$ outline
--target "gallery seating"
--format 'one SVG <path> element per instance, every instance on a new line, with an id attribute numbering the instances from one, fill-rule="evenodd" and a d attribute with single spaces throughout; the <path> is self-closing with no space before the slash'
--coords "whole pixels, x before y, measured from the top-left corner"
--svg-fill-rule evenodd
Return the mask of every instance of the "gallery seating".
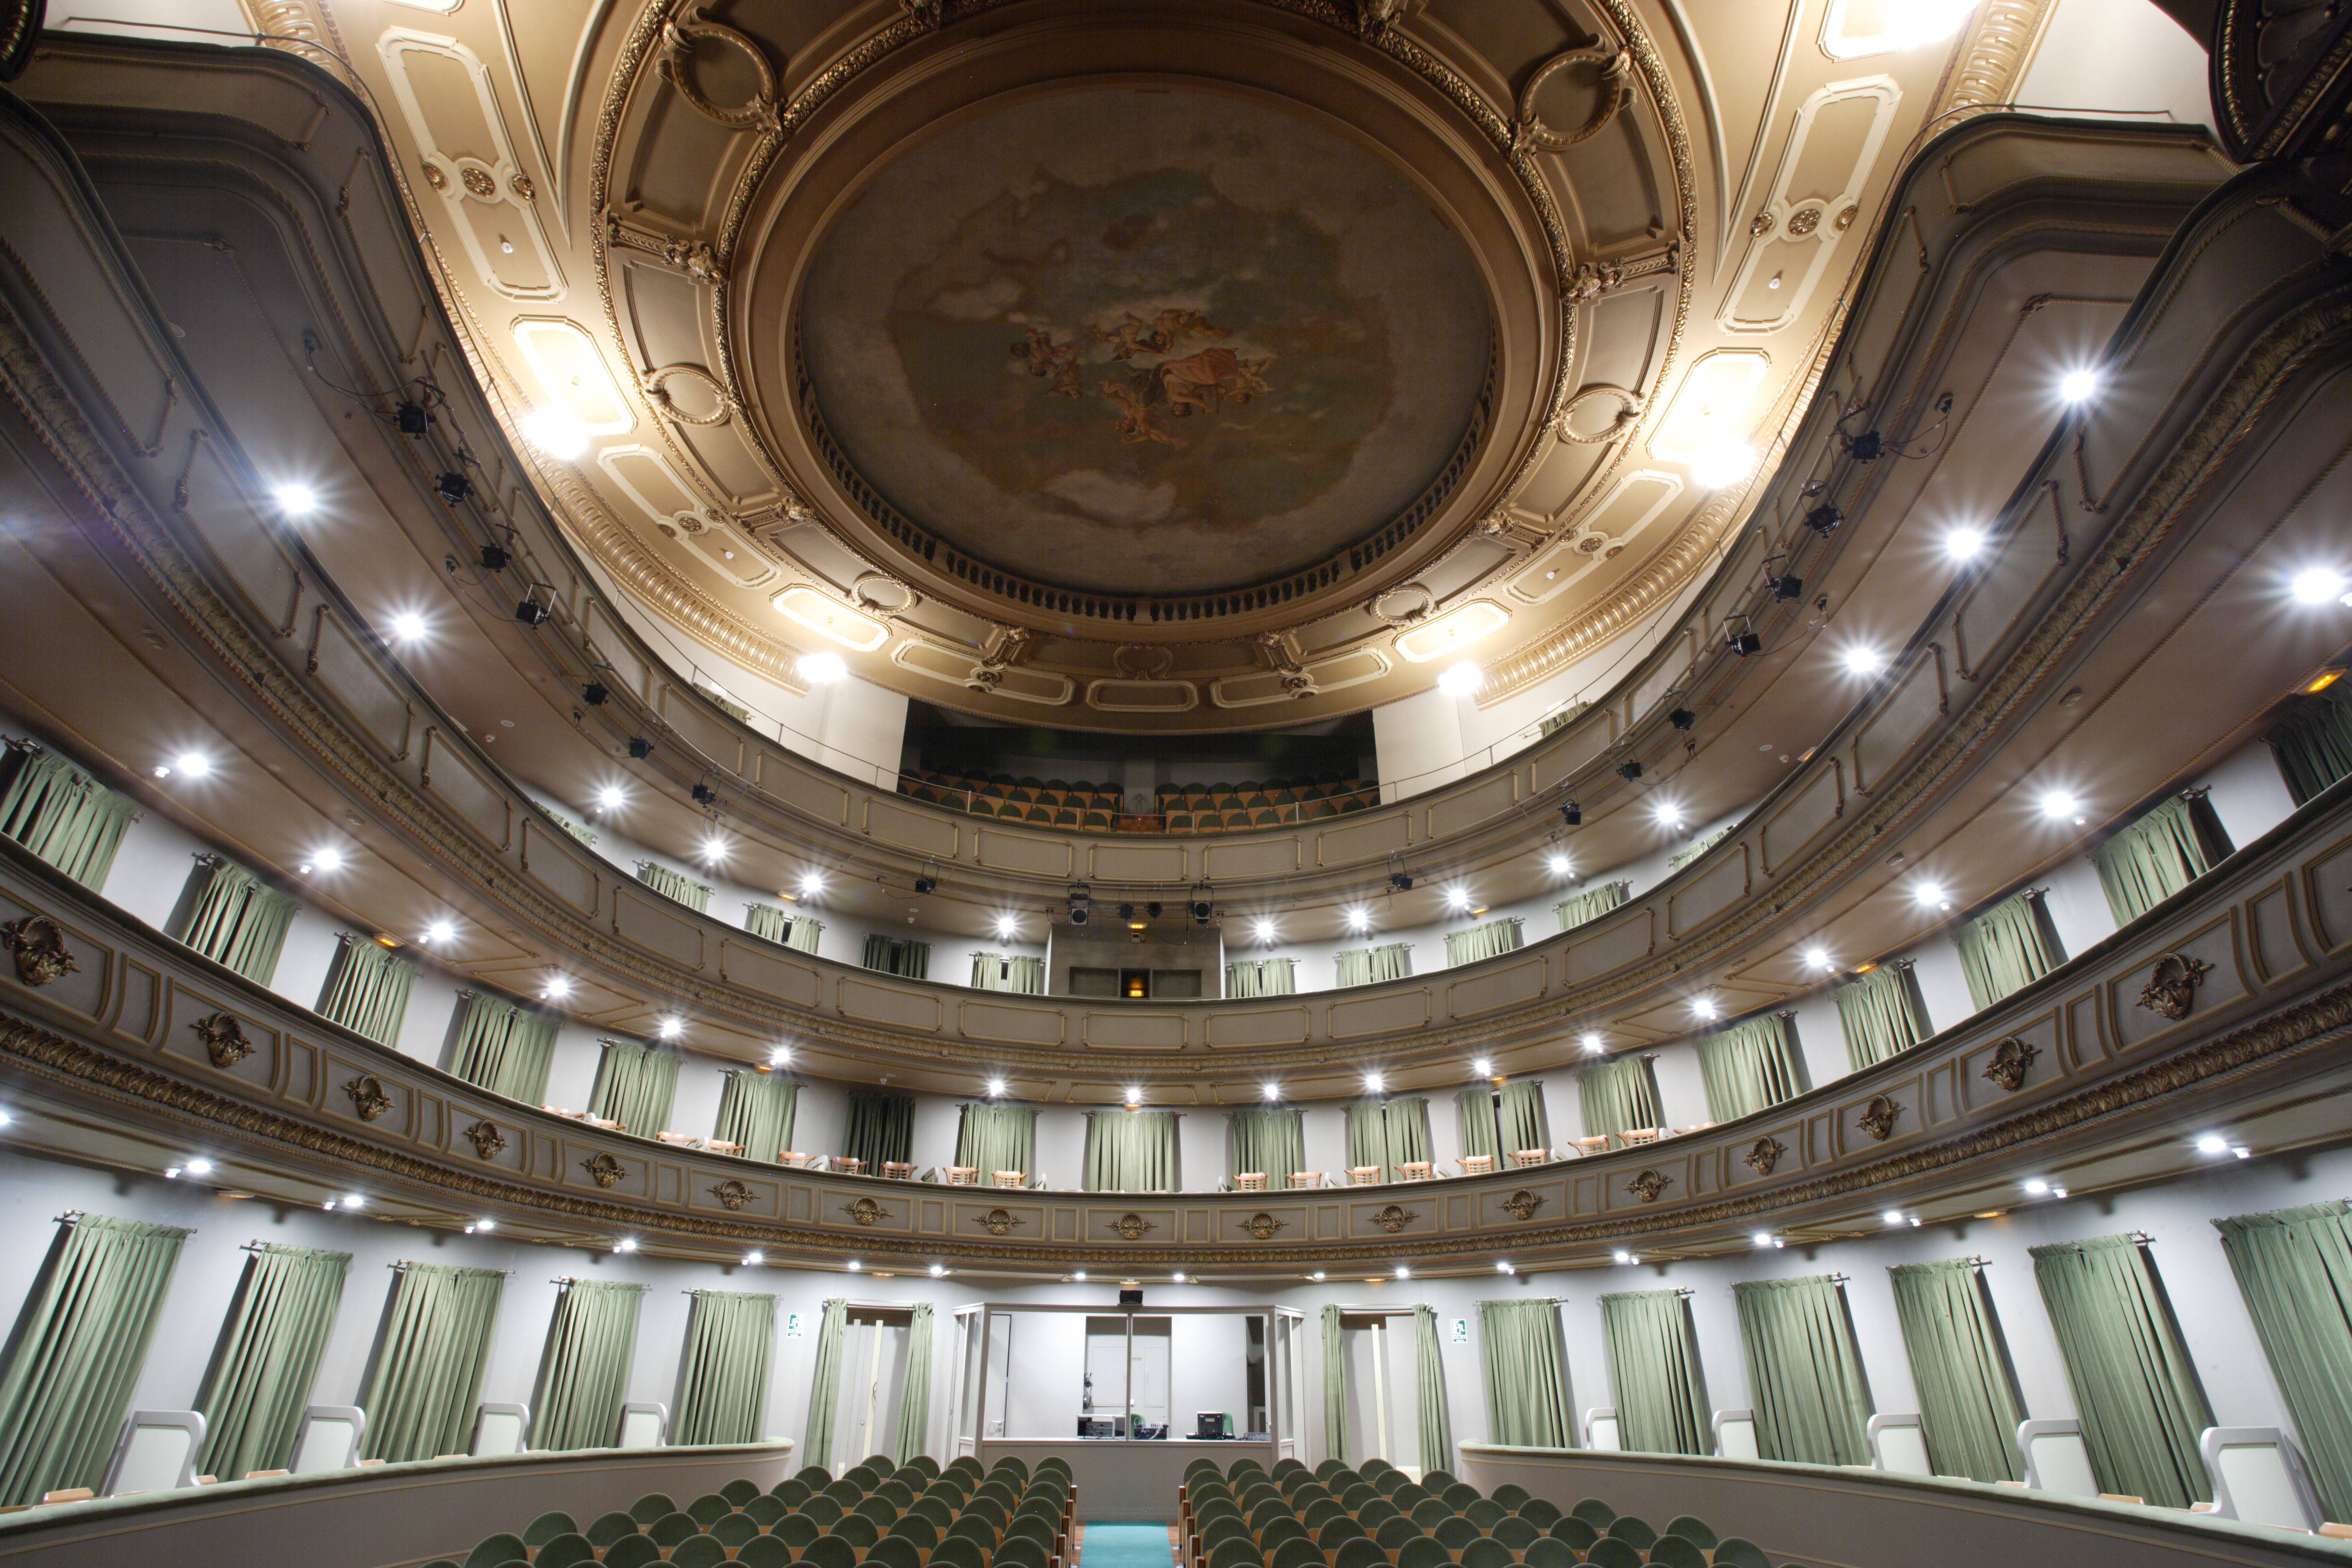
<path id="1" fill-rule="evenodd" d="M 1128 812 L 1119 788 L 1114 784 L 919 769 L 900 775 L 897 785 L 900 794 L 969 814 L 1082 832 L 1207 834 L 1297 825 L 1360 811 L 1380 804 L 1378 784 L 1344 776 L 1157 786 L 1150 812 Z"/>

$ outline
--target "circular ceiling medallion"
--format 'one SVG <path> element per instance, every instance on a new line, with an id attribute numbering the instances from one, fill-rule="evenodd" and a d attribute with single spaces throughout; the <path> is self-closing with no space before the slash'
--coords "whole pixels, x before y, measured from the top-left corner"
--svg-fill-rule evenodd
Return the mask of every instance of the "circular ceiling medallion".
<path id="1" fill-rule="evenodd" d="M 1466 247 L 1410 181 L 1364 146 L 1299 111 L 1235 91 L 1087 84 L 986 108 L 934 132 L 865 187 L 818 240 L 798 311 L 798 345 L 816 417 L 856 472 L 898 511 L 964 553 L 1029 579 L 1099 593 L 1168 595 L 1214 592 L 1297 571 L 1380 531 L 1457 468 L 1487 386 L 1494 333 L 1482 278 Z"/>

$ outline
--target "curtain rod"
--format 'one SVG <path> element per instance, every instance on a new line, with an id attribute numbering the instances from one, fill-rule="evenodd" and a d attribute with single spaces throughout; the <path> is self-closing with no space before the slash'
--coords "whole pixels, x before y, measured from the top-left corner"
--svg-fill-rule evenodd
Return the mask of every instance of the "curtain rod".
<path id="1" fill-rule="evenodd" d="M 52 1223 L 71 1226 L 78 1224 L 88 1215 L 86 1211 L 70 1210 L 53 1218 Z M 157 1226 L 165 1229 L 181 1229 L 184 1237 L 199 1234 L 194 1227 Z"/>
<path id="2" fill-rule="evenodd" d="M 635 1289 L 642 1291 L 650 1288 L 642 1282 L 593 1280 L 569 1276 L 553 1278 L 550 1282 L 562 1287 L 567 1287 L 585 1283 L 607 1284 L 617 1288 Z"/>
<path id="3" fill-rule="evenodd" d="M 511 1277 L 516 1271 L 508 1269 L 484 1269 L 470 1266 L 448 1266 L 424 1264 L 416 1264 L 410 1260 L 399 1260 L 388 1263 L 386 1267 L 396 1271 L 404 1271 L 412 1267 L 447 1267 L 459 1268 L 467 1272 L 499 1275 L 502 1277 Z"/>

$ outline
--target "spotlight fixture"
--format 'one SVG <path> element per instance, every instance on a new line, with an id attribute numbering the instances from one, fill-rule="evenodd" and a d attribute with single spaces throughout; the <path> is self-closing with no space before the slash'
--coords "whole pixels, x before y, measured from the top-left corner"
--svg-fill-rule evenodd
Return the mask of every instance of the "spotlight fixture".
<path id="1" fill-rule="evenodd" d="M 1670 712 L 1668 719 L 1673 728 L 1678 731 L 1688 732 L 1695 727 L 1696 717 L 1694 711 L 1685 708 L 1677 708 Z"/>
<path id="2" fill-rule="evenodd" d="M 1727 628 L 1727 646 L 1731 653 L 1738 657 L 1748 657 L 1759 653 L 1763 646 L 1760 636 L 1748 627 Z"/>
<path id="3" fill-rule="evenodd" d="M 919 895 L 928 895 L 936 891 L 938 885 L 936 877 L 926 874 L 919 874 L 913 880 L 913 891 Z"/>
<path id="4" fill-rule="evenodd" d="M 1581 826 L 1583 818 L 1580 801 L 1570 800 L 1564 803 L 1560 808 L 1560 814 L 1565 826 L 1572 827 Z"/>
<path id="5" fill-rule="evenodd" d="M 1643 766 L 1639 761 L 1630 761 L 1620 765 L 1615 771 L 1620 778 L 1629 783 L 1638 781 L 1643 774 Z"/>
<path id="6" fill-rule="evenodd" d="M 511 563 L 511 557 L 509 552 L 498 543 L 481 545 L 479 552 L 479 561 L 484 569 L 494 572 L 505 570 Z"/>
<path id="7" fill-rule="evenodd" d="M 1402 871 L 1390 873 L 1388 879 L 1388 885 L 1391 890 L 1396 892 L 1403 892 L 1412 890 L 1413 879 L 1410 873 Z"/>
<path id="8" fill-rule="evenodd" d="M 1122 923 L 1132 922 L 1135 915 L 1135 906 L 1130 902 L 1121 902 L 1117 909 L 1118 918 Z"/>
<path id="9" fill-rule="evenodd" d="M 403 400 L 395 408 L 394 417 L 394 426 L 401 433 L 414 437 L 423 437 L 433 421 L 433 417 L 425 408 L 412 401 Z"/>
<path id="10" fill-rule="evenodd" d="M 1195 923 L 1205 926 L 1210 922 L 1213 913 L 1213 895 L 1211 884 L 1204 879 L 1192 889 L 1189 911 Z"/>
<path id="11" fill-rule="evenodd" d="M 691 789 L 691 796 L 698 805 L 708 806 L 714 805 L 718 799 L 717 793 L 706 784 L 698 783 Z"/>
<path id="12" fill-rule="evenodd" d="M 1856 462 L 1866 463 L 1874 462 L 1885 454 L 1886 444 L 1882 435 L 1874 429 L 1846 439 L 1846 450 Z"/>
<path id="13" fill-rule="evenodd" d="M 634 760 L 645 760 L 653 754 L 655 748 L 652 742 L 640 737 L 633 737 L 627 743 L 627 754 Z"/>
<path id="14" fill-rule="evenodd" d="M 1824 501 L 1809 510 L 1803 519 L 1804 525 L 1824 540 L 1834 532 L 1843 521 L 1843 514 L 1834 503 Z"/>
<path id="15" fill-rule="evenodd" d="M 519 622 L 528 626 L 536 627 L 544 624 L 552 616 L 553 590 L 551 584 L 533 584 L 517 605 L 513 615 Z M 546 596 L 541 598 L 542 590 Z"/>
<path id="16" fill-rule="evenodd" d="M 1160 918 L 1164 911 L 1164 905 L 1161 901 L 1154 900 L 1145 904 L 1145 914 L 1148 919 L 1156 920 Z"/>
<path id="17" fill-rule="evenodd" d="M 1769 584 L 1774 601 L 1781 603 L 1793 602 L 1802 597 L 1804 586 L 1802 578 L 1796 574 L 1789 573 L 1769 578 Z"/>
<path id="18" fill-rule="evenodd" d="M 462 472 L 452 470 L 438 474 L 436 482 L 436 492 L 450 506 L 455 507 L 468 498 L 474 490 L 471 482 Z M 485 557 L 496 547 L 486 547 Z"/>
<path id="19" fill-rule="evenodd" d="M 1085 883 L 1072 885 L 1067 895 L 1067 911 L 1069 922 L 1074 926 L 1083 926 L 1089 922 L 1091 911 L 1091 895 Z"/>
<path id="20" fill-rule="evenodd" d="M 601 682 L 590 682 L 583 687 L 583 701 L 590 707 L 602 706 L 610 697 L 609 689 Z"/>

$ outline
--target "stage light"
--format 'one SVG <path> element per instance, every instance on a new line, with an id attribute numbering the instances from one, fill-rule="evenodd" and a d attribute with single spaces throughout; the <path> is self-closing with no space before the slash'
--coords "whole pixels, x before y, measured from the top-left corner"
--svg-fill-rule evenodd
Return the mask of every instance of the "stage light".
<path id="1" fill-rule="evenodd" d="M 438 475 L 436 481 L 436 492 L 453 508 L 466 500 L 472 492 L 472 483 L 462 472 L 449 471 Z"/>
<path id="2" fill-rule="evenodd" d="M 1618 776 L 1626 782 L 1631 783 L 1638 781 L 1643 774 L 1643 766 L 1639 761 L 1630 761 L 1622 764 L 1615 770 Z"/>
<path id="3" fill-rule="evenodd" d="M 484 569 L 493 572 L 504 571 L 510 563 L 511 558 L 509 552 L 500 545 L 493 543 L 482 545 L 478 552 L 478 558 Z"/>
<path id="4" fill-rule="evenodd" d="M 2342 598 L 2346 591 L 2346 581 L 2342 574 L 2329 568 L 2316 567 L 2299 572 L 2292 581 L 2292 594 L 2297 602 L 2308 605 L 2317 605 Z"/>
<path id="5" fill-rule="evenodd" d="M 919 875 L 913 879 L 912 888 L 914 892 L 919 896 L 931 894 L 937 890 L 938 882 L 936 878 L 929 875 Z"/>
<path id="6" fill-rule="evenodd" d="M 583 688 L 583 700 L 589 707 L 602 706 L 610 697 L 609 688 L 600 682 L 589 682 Z"/>
<path id="7" fill-rule="evenodd" d="M 1396 892 L 1411 891 L 1414 884 L 1411 874 L 1403 871 L 1397 871 L 1391 874 L 1388 879 L 1388 884 L 1391 891 Z"/>
<path id="8" fill-rule="evenodd" d="M 1825 501 L 1809 510 L 1803 520 L 1805 526 L 1824 539 L 1833 533 L 1843 521 L 1843 511 L 1833 503 Z"/>
<path id="9" fill-rule="evenodd" d="M 845 663 L 838 656 L 829 653 L 819 653 L 803 657 L 798 663 L 797 668 L 803 679 L 814 684 L 831 684 L 844 679 L 848 673 Z"/>
<path id="10" fill-rule="evenodd" d="M 2093 397 L 2100 390 L 2101 379 L 2096 371 L 2085 368 L 2066 373 L 2061 379 L 2058 389 L 2060 396 L 2068 403 L 2080 404 Z"/>
<path id="11" fill-rule="evenodd" d="M 1091 909 L 1091 895 L 1085 883 L 1071 887 L 1067 896 L 1067 914 L 1069 922 L 1074 926 L 1082 926 L 1089 922 Z"/>
<path id="12" fill-rule="evenodd" d="M 655 748 L 652 742 L 640 737 L 633 737 L 627 743 L 626 748 L 627 755 L 634 760 L 646 760 L 653 754 Z"/>
<path id="13" fill-rule="evenodd" d="M 1579 802 L 1571 800 L 1563 804 L 1560 809 L 1562 819 L 1565 826 L 1572 827 L 1580 826 L 1582 822 L 1582 812 Z"/>
<path id="14" fill-rule="evenodd" d="M 1465 663 L 1447 668 L 1441 676 L 1438 682 L 1440 689 L 1448 694 L 1459 697 L 1475 693 L 1484 683 L 1483 672 L 1476 665 Z"/>
<path id="15" fill-rule="evenodd" d="M 1976 529 L 1963 527 L 1951 530 L 1945 534 L 1943 542 L 1946 552 L 1954 560 L 1965 562 L 1976 558 L 1985 548 L 1985 536 Z"/>
<path id="16" fill-rule="evenodd" d="M 589 444 L 589 432 L 579 419 L 565 411 L 551 408 L 534 412 L 522 422 L 522 430 L 527 439 L 547 456 L 565 459 L 577 458 Z"/>
<path id="17" fill-rule="evenodd" d="M 1802 577 L 1792 573 L 1769 578 L 1769 585 L 1774 600 L 1780 603 L 1793 602 L 1802 596 L 1804 586 Z"/>
<path id="18" fill-rule="evenodd" d="M 428 635 L 428 627 L 424 616 L 415 611 L 395 612 L 388 623 L 391 635 L 398 641 L 410 644 L 421 641 Z"/>
<path id="19" fill-rule="evenodd" d="M 276 487 L 275 497 L 279 508 L 289 516 L 299 517 L 309 515 L 317 506 L 316 493 L 307 486 L 290 483 Z"/>
<path id="20" fill-rule="evenodd" d="M 1711 446 L 1693 458 L 1690 467 L 1693 481 L 1703 489 L 1718 489 L 1739 483 L 1753 471 L 1758 462 L 1758 454 L 1752 447 L 1735 441 L 1726 441 Z"/>
<path id="21" fill-rule="evenodd" d="M 517 603 L 513 618 L 526 626 L 536 627 L 546 623 L 552 614 L 552 589 L 545 584 L 533 584 L 523 598 Z M 550 598 L 543 603 L 539 596 L 544 587 Z"/>
<path id="22" fill-rule="evenodd" d="M 433 420 L 431 415 L 424 408 L 412 401 L 404 400 L 396 407 L 394 417 L 396 428 L 402 433 L 414 437 L 423 436 Z"/>
<path id="23" fill-rule="evenodd" d="M 1678 731 L 1689 732 L 1695 726 L 1696 716 L 1691 710 L 1678 708 L 1669 712 L 1669 721 L 1672 727 Z"/>
<path id="24" fill-rule="evenodd" d="M 705 806 L 714 805 L 718 799 L 717 792 L 706 784 L 698 783 L 692 786 L 690 793 L 691 797 L 698 805 Z"/>

